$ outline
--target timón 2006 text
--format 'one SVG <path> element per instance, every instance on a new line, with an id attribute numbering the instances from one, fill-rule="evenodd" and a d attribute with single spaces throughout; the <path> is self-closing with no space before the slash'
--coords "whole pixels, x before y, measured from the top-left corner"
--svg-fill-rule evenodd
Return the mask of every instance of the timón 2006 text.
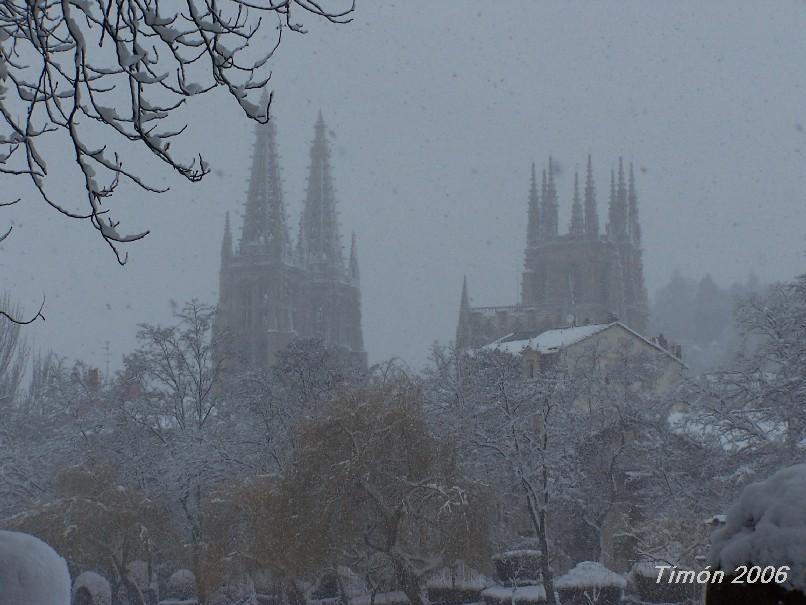
<path id="1" fill-rule="evenodd" d="M 691 583 L 707 584 L 712 583 L 722 583 L 726 573 L 722 570 L 711 570 L 709 566 L 698 572 L 691 570 L 678 570 L 676 566 L 664 565 L 656 565 L 655 568 L 659 570 L 656 583 L 661 583 L 664 578 L 664 572 L 668 570 L 666 582 L 670 584 Z M 789 566 L 782 566 L 778 567 L 770 566 L 765 567 L 755 566 L 748 567 L 741 564 L 734 571 L 730 583 L 784 583 L 788 578 Z"/>

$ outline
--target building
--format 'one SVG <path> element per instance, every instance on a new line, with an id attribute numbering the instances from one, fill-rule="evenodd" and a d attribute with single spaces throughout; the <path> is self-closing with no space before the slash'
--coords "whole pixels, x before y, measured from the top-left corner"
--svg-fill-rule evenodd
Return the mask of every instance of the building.
<path id="1" fill-rule="evenodd" d="M 523 362 L 524 378 L 536 378 L 543 369 L 555 368 L 561 365 L 573 373 L 577 371 L 588 372 L 595 369 L 605 373 L 624 365 L 625 360 L 630 360 L 635 364 L 644 361 L 653 365 L 656 382 L 653 386 L 661 392 L 677 383 L 685 367 L 680 357 L 680 347 L 661 338 L 645 338 L 621 322 L 616 321 L 608 324 L 592 324 L 548 330 L 532 336 L 514 333 L 487 344 L 482 348 L 503 351 L 520 357 Z"/>
<path id="2" fill-rule="evenodd" d="M 533 164 L 528 199 L 525 259 L 521 285 L 521 299 L 519 304 L 508 306 L 470 307 L 466 279 L 463 285 L 456 337 L 457 348 L 479 347 L 510 333 L 539 333 L 548 329 L 585 324 L 608 324 L 617 321 L 642 334 L 646 329 L 648 306 L 643 274 L 641 240 L 637 195 L 632 164 L 626 179 L 623 162 L 619 159 L 617 174 L 612 171 L 607 222 L 603 233 L 600 229 L 592 164 L 589 155 L 584 190 L 580 190 L 579 177 L 575 174 L 569 231 L 561 235 L 558 228 L 558 200 L 553 161 L 549 158 L 548 171 L 543 171 L 540 192 Z"/>
<path id="3" fill-rule="evenodd" d="M 274 120 L 257 125 L 249 186 L 245 203 L 240 240 L 234 248 L 229 218 L 227 213 L 222 244 L 219 283 L 219 309 L 216 327 L 217 334 L 226 334 L 228 347 L 239 366 L 259 368 L 271 365 L 277 353 L 296 338 L 315 338 L 330 346 L 343 347 L 365 364 L 365 355 L 361 324 L 359 271 L 355 235 L 352 239 L 349 260 L 345 263 L 338 224 L 336 202 L 325 123 L 320 113 L 311 147 L 307 189 L 295 245 L 291 242 L 282 190 Z"/>

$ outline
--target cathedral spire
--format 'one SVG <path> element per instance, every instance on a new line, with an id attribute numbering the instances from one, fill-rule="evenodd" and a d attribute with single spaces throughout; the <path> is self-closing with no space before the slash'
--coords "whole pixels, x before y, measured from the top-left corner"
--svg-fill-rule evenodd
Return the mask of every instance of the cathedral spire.
<path id="1" fill-rule="evenodd" d="M 244 220 L 240 244 L 241 254 L 254 252 L 267 253 L 273 261 L 285 261 L 290 251 L 290 245 L 280 177 L 280 172 L 276 140 L 275 122 L 270 118 L 267 123 L 256 125 L 249 187 L 244 209 Z"/>
<path id="2" fill-rule="evenodd" d="M 352 282 L 357 285 L 360 281 L 360 277 L 357 250 L 357 238 L 355 232 L 353 232 L 351 238 L 351 246 L 349 264 L 350 277 Z"/>
<path id="3" fill-rule="evenodd" d="M 591 156 L 589 153 L 587 164 L 587 171 L 585 188 L 584 211 L 585 233 L 588 239 L 598 240 L 599 236 L 599 222 L 595 194 L 595 186 L 593 177 L 592 162 Z"/>
<path id="4" fill-rule="evenodd" d="M 315 126 L 315 133 L 310 152 L 310 162 L 306 196 L 300 222 L 300 232 L 298 242 L 301 260 L 307 267 L 320 275 L 340 279 L 344 274 L 344 265 L 338 228 L 335 193 L 330 164 L 330 150 L 326 135 L 326 126 L 320 110 Z"/>
<path id="5" fill-rule="evenodd" d="M 464 275 L 460 302 L 459 317 L 457 326 L 456 339 L 455 344 L 458 349 L 462 349 L 473 346 L 473 328 L 471 320 L 471 310 L 468 292 L 467 279 Z"/>
<path id="6" fill-rule="evenodd" d="M 636 244 L 640 244 L 641 238 L 641 231 L 639 219 L 637 196 L 635 185 L 634 171 L 632 162 L 630 163 L 629 172 L 628 197 L 629 211 L 629 226 L 631 238 Z"/>
<path id="7" fill-rule="evenodd" d="M 569 232 L 574 238 L 579 239 L 583 238 L 585 234 L 585 226 L 579 188 L 579 182 L 578 173 L 575 172 L 574 179 L 574 190 L 570 225 Z"/>
<path id="8" fill-rule="evenodd" d="M 527 247 L 531 247 L 536 245 L 540 238 L 540 231 L 541 227 L 540 220 L 540 202 L 537 189 L 537 182 L 536 178 L 535 163 L 531 164 L 531 177 L 528 202 L 527 240 Z"/>
<path id="9" fill-rule="evenodd" d="M 221 255 L 221 268 L 223 269 L 229 262 L 233 254 L 229 212 L 225 212 L 225 220 L 224 233 L 222 238 Z"/>
<path id="10" fill-rule="evenodd" d="M 616 230 L 614 235 L 618 239 L 622 240 L 627 238 L 628 231 L 627 200 L 627 191 L 623 163 L 623 159 L 620 155 L 618 166 L 618 178 L 616 190 Z"/>
<path id="11" fill-rule="evenodd" d="M 543 233 L 548 237 L 556 237 L 558 233 L 558 208 L 557 193 L 554 178 L 554 169 L 552 157 L 550 155 L 548 166 L 548 178 L 546 186 L 545 194 L 542 199 L 542 213 Z"/>
<path id="12" fill-rule="evenodd" d="M 626 187 L 624 178 L 623 161 L 621 157 L 619 159 L 618 180 L 615 179 L 615 175 L 611 170 L 611 192 L 608 217 L 609 221 L 608 228 L 608 234 L 610 240 L 617 241 L 621 241 L 627 238 L 627 228 Z"/>
<path id="13" fill-rule="evenodd" d="M 623 159 L 620 155 L 619 159 L 618 170 L 617 195 L 619 202 L 623 204 L 626 208 L 626 189 L 625 176 L 623 163 Z"/>

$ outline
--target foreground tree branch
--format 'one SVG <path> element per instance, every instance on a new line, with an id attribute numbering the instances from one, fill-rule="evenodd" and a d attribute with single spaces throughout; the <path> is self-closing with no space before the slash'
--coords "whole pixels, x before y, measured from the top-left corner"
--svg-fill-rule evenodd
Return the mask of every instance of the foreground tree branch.
<path id="1" fill-rule="evenodd" d="M 27 177 L 46 204 L 67 217 L 90 222 L 123 265 L 128 257 L 120 246 L 145 238 L 149 230 L 122 231 L 106 204 L 123 180 L 148 193 L 165 192 L 136 171 L 125 167 L 124 155 L 133 143 L 191 182 L 200 181 L 210 170 L 200 152 L 183 157 L 171 149 L 171 143 L 187 129 L 178 114 L 188 99 L 223 87 L 249 118 L 262 122 L 268 121 L 271 94 L 256 103 L 249 94 L 264 88 L 272 75 L 267 66 L 280 44 L 284 29 L 305 33 L 298 16 L 311 15 L 331 23 L 348 23 L 356 0 L 187 0 L 171 3 L 154 0 L 6 0 L 0 8 L 0 173 Z M 54 149 L 54 142 L 69 149 L 76 180 L 87 193 L 83 204 L 64 194 L 63 183 L 53 183 L 47 160 L 62 160 L 65 148 Z M 258 34 L 270 31 L 275 39 L 267 45 Z"/>

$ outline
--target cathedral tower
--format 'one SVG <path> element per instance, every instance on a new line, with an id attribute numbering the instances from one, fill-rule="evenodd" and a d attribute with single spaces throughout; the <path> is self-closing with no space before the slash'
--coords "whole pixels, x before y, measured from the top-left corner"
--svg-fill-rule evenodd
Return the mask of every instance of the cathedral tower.
<path id="1" fill-rule="evenodd" d="M 644 285 L 637 194 L 632 166 L 628 183 L 625 177 L 623 161 L 619 159 L 617 176 L 611 172 L 611 190 L 605 234 L 600 232 L 592 163 L 589 155 L 583 195 L 580 189 L 579 176 L 575 173 L 571 201 L 569 232 L 558 234 L 558 197 L 553 159 L 549 158 L 547 171 L 543 173 L 543 185 L 538 196 L 535 170 L 532 166 L 528 198 L 526 245 L 521 285 L 521 301 L 514 306 L 470 307 L 466 280 L 463 285 L 457 332 L 457 347 L 477 346 L 513 332 L 536 332 L 565 326 L 592 323 L 606 323 L 619 320 L 640 333 L 646 329 L 647 299 Z"/>
<path id="2" fill-rule="evenodd" d="M 272 363 L 277 353 L 297 338 L 320 338 L 325 344 L 343 347 L 365 360 L 361 330 L 357 249 L 354 239 L 349 267 L 345 267 L 339 237 L 334 193 L 324 123 L 320 114 L 311 151 L 311 162 L 307 193 L 300 225 L 300 236 L 295 251 L 290 239 L 282 190 L 274 120 L 256 126 L 249 185 L 244 206 L 243 223 L 238 247 L 234 251 L 228 213 L 222 242 L 218 316 L 215 329 L 226 334 L 229 349 L 237 365 L 264 369 Z"/>
<path id="3" fill-rule="evenodd" d="M 330 162 L 330 150 L 326 135 L 325 123 L 320 111 L 315 127 L 314 139 L 311 145 L 309 171 L 306 194 L 300 224 L 297 256 L 300 264 L 307 276 L 305 287 L 308 318 L 312 335 L 327 344 L 346 346 L 350 351 L 363 352 L 358 274 L 357 243 L 353 237 L 349 267 L 345 266 L 339 231 L 335 194 Z"/>

